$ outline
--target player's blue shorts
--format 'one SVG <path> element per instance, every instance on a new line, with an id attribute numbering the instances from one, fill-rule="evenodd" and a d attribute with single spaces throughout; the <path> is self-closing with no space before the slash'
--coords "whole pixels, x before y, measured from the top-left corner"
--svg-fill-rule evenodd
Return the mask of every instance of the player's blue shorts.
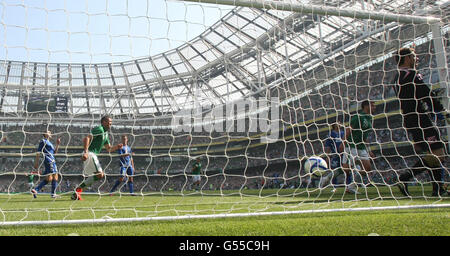
<path id="1" fill-rule="evenodd" d="M 337 156 L 333 156 L 330 160 L 330 169 L 332 169 L 333 170 L 341 167 L 341 156 L 339 155 L 335 155 Z"/>
<path id="2" fill-rule="evenodd" d="M 120 174 L 122 177 L 126 175 L 125 174 L 129 175 L 130 176 L 134 174 L 134 170 L 131 166 L 127 167 L 121 166 L 120 169 Z"/>
<path id="3" fill-rule="evenodd" d="M 55 162 L 45 162 L 44 160 L 44 170 L 42 174 L 43 175 L 52 174 L 56 174 L 58 171 L 57 167 Z"/>

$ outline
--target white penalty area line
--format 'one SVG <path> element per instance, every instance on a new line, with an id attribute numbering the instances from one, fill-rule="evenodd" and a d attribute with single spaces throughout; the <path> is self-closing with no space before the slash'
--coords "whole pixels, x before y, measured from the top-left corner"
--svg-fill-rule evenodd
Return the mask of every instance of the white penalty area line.
<path id="1" fill-rule="evenodd" d="M 146 221 L 166 221 L 185 220 L 202 219 L 225 218 L 247 217 L 266 216 L 282 215 L 305 214 L 321 213 L 344 212 L 380 211 L 381 210 L 395 210 L 418 209 L 422 209 L 445 208 L 450 207 L 450 204 L 433 204 L 431 205 L 419 205 L 397 206 L 371 207 L 350 208 L 328 209 L 316 209 L 310 210 L 288 211 L 266 212 L 244 213 L 214 214 L 204 215 L 194 215 L 172 216 L 149 217 L 131 218 L 117 218 L 105 217 L 97 219 L 62 220 L 32 221 L 8 221 L 0 222 L 0 226 L 12 226 L 35 225 L 56 225 L 79 224 L 90 224 L 113 223 L 127 222 Z"/>

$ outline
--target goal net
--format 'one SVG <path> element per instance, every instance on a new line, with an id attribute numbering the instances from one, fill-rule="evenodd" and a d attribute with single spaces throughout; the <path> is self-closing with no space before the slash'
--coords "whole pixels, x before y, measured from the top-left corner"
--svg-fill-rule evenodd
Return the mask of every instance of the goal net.
<path id="1" fill-rule="evenodd" d="M 448 142 L 449 127 L 443 112 L 426 112 L 443 143 L 438 155 L 419 150 L 405 126 L 396 87 L 399 70 L 395 57 L 401 47 L 414 48 L 418 60 L 416 69 L 436 100 L 449 110 L 449 3 L 445 1 L 234 1 L 222 0 L 171 1 L 5 1 L 0 3 L 0 131 L 0 224 L 71 223 L 259 215 L 358 210 L 449 207 L 448 197 L 443 193 L 449 181 Z M 106 126 L 101 120 L 107 114 L 113 122 L 106 136 L 113 150 L 108 151 L 106 145 L 96 156 L 105 177 L 99 178 L 89 171 L 82 159 L 85 140 L 98 126 Z M 359 156 L 351 155 L 348 138 L 340 138 L 346 143 L 341 152 L 330 135 L 335 127 L 340 131 L 360 132 L 362 138 Z M 328 170 L 319 176 L 304 167 L 311 155 L 321 157 L 327 162 Z M 370 126 L 366 131 L 361 121 L 356 128 L 353 121 L 357 114 L 367 116 Z M 420 162 L 424 163 L 424 171 L 402 180 Z M 364 113 L 366 101 L 373 105 L 373 113 Z M 430 167 L 426 159 L 434 157 L 440 163 Z"/>

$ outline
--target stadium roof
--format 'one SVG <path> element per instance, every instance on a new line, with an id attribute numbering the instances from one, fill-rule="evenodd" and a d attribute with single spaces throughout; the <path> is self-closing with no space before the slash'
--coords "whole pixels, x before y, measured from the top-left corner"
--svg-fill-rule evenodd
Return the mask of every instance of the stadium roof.
<path id="1" fill-rule="evenodd" d="M 397 24 L 379 21 L 354 19 L 345 17 L 304 14 L 271 10 L 265 10 L 237 7 L 197 37 L 176 48 L 157 55 L 123 62 L 109 63 L 89 63 L 83 64 L 22 62 L 5 60 L 0 63 L 0 89 L 1 93 L 0 108 L 3 113 L 21 113 L 24 105 L 24 99 L 51 98 L 57 96 L 69 99 L 68 112 L 74 115 L 112 113 L 138 115 L 143 114 L 162 115 L 193 107 L 197 105 L 212 104 L 217 105 L 255 94 L 264 95 L 271 84 L 280 83 L 280 78 L 291 77 L 314 69 L 324 61 L 336 58 L 340 54 L 350 51 L 366 40 L 374 39 L 378 40 L 383 32 Z M 417 1 L 375 1 L 328 1 L 327 4 L 347 8 L 409 14 L 414 13 L 420 14 L 425 12 L 423 8 L 418 8 L 414 5 Z M 442 10 L 444 5 L 448 9 L 448 1 L 426 1 L 428 10 Z"/>

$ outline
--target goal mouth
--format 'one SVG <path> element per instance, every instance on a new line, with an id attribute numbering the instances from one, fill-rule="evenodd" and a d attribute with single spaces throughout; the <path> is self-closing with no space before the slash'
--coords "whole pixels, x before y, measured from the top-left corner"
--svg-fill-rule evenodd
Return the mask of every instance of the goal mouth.
<path id="1" fill-rule="evenodd" d="M 427 158 L 427 153 L 419 151 L 407 129 L 396 89 L 399 69 L 393 58 L 401 47 L 413 47 L 419 60 L 414 69 L 430 90 L 430 96 L 449 110 L 448 70 L 449 48 L 448 2 L 438 2 L 424 6 L 416 1 L 388 1 L 381 5 L 356 1 L 340 1 L 320 5 L 316 1 L 162 0 L 117 5 L 107 1 L 107 5 L 91 2 L 85 6 L 68 6 L 1 3 L 0 50 L 0 200 L 6 202 L 0 208 L 0 225 L 58 224 L 256 216 L 354 211 L 449 207 L 448 198 L 442 190 L 449 182 L 448 161 L 440 161 L 438 179 L 435 165 L 430 172 L 417 172 L 413 163 Z M 86 173 L 82 155 L 87 149 L 83 143 L 94 127 L 102 126 L 105 114 L 112 118 L 112 127 L 101 132 L 106 143 L 118 147 L 110 152 L 104 147 L 97 156 L 105 176 L 99 180 Z M 445 117 L 429 108 L 428 114 L 445 149 L 443 155 L 447 156 L 449 126 Z M 306 170 L 304 163 L 311 156 L 323 157 L 330 169 L 317 176 Z M 127 135 L 131 162 L 121 162 L 129 151 L 118 153 L 123 135 Z M 369 120 L 370 128 L 355 127 L 355 118 Z M 82 200 L 71 200 L 73 193 L 83 184 Z M 374 112 L 366 113 L 362 104 L 367 101 L 374 104 Z M 359 131 L 350 137 L 338 137 L 348 128 Z M 52 169 L 51 154 L 55 157 L 57 169 L 55 176 Z M 411 170 L 416 175 L 407 180 L 400 179 Z M 337 138 L 331 136 L 334 125 L 339 126 Z M 337 140 L 347 142 L 341 151 L 337 146 Z M 52 132 L 53 138 L 42 137 L 48 131 Z M 29 193 L 42 183 L 39 192 Z M 43 140 L 45 149 L 36 150 Z"/>

